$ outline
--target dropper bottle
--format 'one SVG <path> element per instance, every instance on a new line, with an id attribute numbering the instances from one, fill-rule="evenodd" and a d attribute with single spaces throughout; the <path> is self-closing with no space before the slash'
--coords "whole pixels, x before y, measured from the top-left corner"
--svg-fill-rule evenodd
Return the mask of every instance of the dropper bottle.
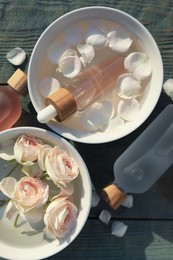
<path id="1" fill-rule="evenodd" d="M 173 105 L 168 105 L 161 113 L 149 126 L 129 147 L 115 162 L 113 167 L 114 175 L 114 182 L 107 186 L 102 190 L 102 194 L 107 203 L 114 209 L 118 208 L 126 197 L 126 193 L 142 193 L 148 190 L 167 169 L 172 165 L 173 161 Z"/>
<path id="2" fill-rule="evenodd" d="M 83 111 L 87 107 L 100 98 L 103 97 L 115 87 L 116 81 L 121 74 L 125 72 L 124 65 L 124 57 L 117 57 L 113 56 L 106 59 L 82 72 L 76 77 L 48 97 L 45 100 L 47 107 L 39 112 L 37 118 L 39 122 L 43 123 L 47 122 L 55 117 L 60 123 L 77 111 Z"/>
<path id="3" fill-rule="evenodd" d="M 26 85 L 27 81 L 27 77 L 25 73 L 21 70 L 17 69 L 14 74 L 10 77 L 8 81 L 7 80 L 8 85 L 0 85 L 0 131 L 2 131 L 11 128 L 19 118 L 22 112 L 22 111 L 21 98 L 20 100 L 21 95 L 24 96 L 27 94 L 27 87 Z"/>

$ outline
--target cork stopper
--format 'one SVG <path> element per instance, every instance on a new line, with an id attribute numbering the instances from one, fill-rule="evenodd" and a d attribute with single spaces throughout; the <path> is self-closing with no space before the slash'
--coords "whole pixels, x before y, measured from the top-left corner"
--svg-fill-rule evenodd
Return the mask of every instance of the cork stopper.
<path id="1" fill-rule="evenodd" d="M 7 82 L 9 86 L 13 88 L 18 93 L 23 96 L 26 96 L 28 92 L 27 85 L 27 77 L 25 73 L 20 69 L 17 69 L 14 73 L 9 79 Z"/>
<path id="2" fill-rule="evenodd" d="M 68 90 L 64 88 L 60 88 L 59 90 L 53 93 L 48 97 L 46 99 L 46 105 L 50 105 L 50 104 L 54 106 L 57 112 L 57 114 L 56 119 L 60 122 L 64 120 L 77 111 L 77 105 L 72 95 Z"/>
<path id="3" fill-rule="evenodd" d="M 104 199 L 113 209 L 117 209 L 122 203 L 126 198 L 126 195 L 123 193 L 122 192 L 114 183 L 111 183 L 111 184 L 102 189 L 102 195 Z"/>

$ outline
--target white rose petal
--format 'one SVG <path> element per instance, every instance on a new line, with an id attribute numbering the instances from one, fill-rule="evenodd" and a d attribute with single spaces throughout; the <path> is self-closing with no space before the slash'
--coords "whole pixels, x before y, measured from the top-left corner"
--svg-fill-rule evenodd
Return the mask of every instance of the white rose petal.
<path id="1" fill-rule="evenodd" d="M 143 80 L 150 76 L 152 73 L 152 67 L 151 62 L 148 55 L 146 53 L 138 52 L 135 52 L 131 53 L 126 57 L 124 62 L 124 66 L 129 72 L 134 74 L 137 79 L 138 77 L 138 80 Z"/>
<path id="2" fill-rule="evenodd" d="M 10 198 L 13 198 L 15 189 L 15 187 L 17 183 L 16 179 L 12 177 L 5 177 L 7 178 L 3 178 L 0 183 L 0 189 L 2 193 L 3 191 L 4 195 L 5 195 Z"/>
<path id="3" fill-rule="evenodd" d="M 122 74 L 118 79 L 116 83 L 116 85 L 115 89 L 118 95 L 122 98 L 126 99 L 130 99 L 138 95 L 141 88 L 141 84 L 140 83 L 133 74 L 129 73 L 124 73 L 126 74 Z"/>
<path id="4" fill-rule="evenodd" d="M 122 53 L 126 52 L 128 50 L 132 43 L 132 38 L 131 40 L 129 32 L 122 28 L 117 28 L 117 29 L 108 33 L 107 37 L 108 45 L 112 50 L 117 52 Z"/>
<path id="5" fill-rule="evenodd" d="M 99 216 L 99 219 L 104 223 L 105 223 L 107 226 L 111 218 L 111 213 L 110 212 L 106 210 L 102 210 Z"/>
<path id="6" fill-rule="evenodd" d="M 126 199 L 123 201 L 121 205 L 125 207 L 130 208 L 133 206 L 133 196 L 131 195 L 126 195 Z"/>
<path id="7" fill-rule="evenodd" d="M 118 221 L 114 221 L 112 224 L 111 229 L 111 234 L 116 236 L 119 237 L 123 237 L 127 230 L 128 226 L 126 225 L 122 222 Z"/>
<path id="8" fill-rule="evenodd" d="M 171 78 L 169 79 L 168 80 L 164 82 L 163 87 L 164 90 L 167 95 L 172 99 L 173 99 L 173 79 Z"/>
<path id="9" fill-rule="evenodd" d="M 106 44 L 107 39 L 105 33 L 101 30 L 98 28 L 92 26 L 94 25 L 91 25 L 86 33 L 85 37 L 86 43 L 86 44 L 91 45 L 95 48 L 100 48 L 105 46 Z"/>
<path id="10" fill-rule="evenodd" d="M 123 119 L 127 121 L 131 121 L 135 119 L 138 115 L 140 111 L 140 105 L 138 101 L 134 99 L 130 100 L 126 99 L 128 100 L 121 100 L 118 105 L 117 110 L 118 115 L 123 118 Z"/>
<path id="11" fill-rule="evenodd" d="M 81 116 L 81 122 L 83 126 L 84 127 L 88 130 L 92 132 L 99 130 L 102 130 L 103 127 L 108 125 L 109 123 L 109 122 L 113 116 L 114 112 L 114 108 L 111 102 L 107 101 L 102 101 L 104 102 L 97 102 L 92 105 L 87 109 L 85 110 Z"/>
<path id="12" fill-rule="evenodd" d="M 26 212 L 24 213 L 26 214 L 21 213 L 21 216 L 25 219 L 30 223 L 37 223 L 41 221 L 42 221 L 42 220 L 44 216 L 44 209 L 43 207 L 41 208 L 35 208 L 30 210 Z"/>
<path id="13" fill-rule="evenodd" d="M 6 57 L 8 61 L 14 65 L 21 65 L 24 61 L 26 58 L 26 53 L 22 48 L 18 47 L 15 48 L 11 50 L 11 51 L 7 53 Z"/>
<path id="14" fill-rule="evenodd" d="M 87 64 L 85 63 L 90 63 L 93 59 L 95 56 L 95 51 L 93 47 L 93 46 L 85 44 L 86 45 L 79 44 L 77 47 L 78 50 L 82 56 L 82 63 Z"/>
<path id="15" fill-rule="evenodd" d="M 78 75 L 81 70 L 81 62 L 79 57 L 77 56 L 67 56 L 63 58 L 59 63 L 59 71 L 62 72 L 65 77 L 69 78 L 73 78 Z"/>

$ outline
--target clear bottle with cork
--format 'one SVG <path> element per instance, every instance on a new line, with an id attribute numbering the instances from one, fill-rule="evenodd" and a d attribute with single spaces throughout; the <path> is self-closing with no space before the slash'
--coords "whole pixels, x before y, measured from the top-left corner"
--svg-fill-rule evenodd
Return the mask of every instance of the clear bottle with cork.
<path id="1" fill-rule="evenodd" d="M 102 190 L 102 194 L 107 203 L 114 209 L 118 208 L 126 197 L 126 193 L 142 193 L 148 190 L 167 169 L 172 165 L 173 161 L 173 105 L 168 105 L 161 113 L 148 127 L 129 147 L 115 162 L 113 167 L 114 175 L 114 182 L 107 186 Z"/>
<path id="2" fill-rule="evenodd" d="M 19 118 L 21 116 L 22 110 L 21 99 L 21 95 L 24 96 L 27 94 L 27 77 L 25 73 L 21 70 L 17 69 L 7 82 L 9 84 L 7 85 L 0 85 L 0 131 L 2 131 L 11 128 Z"/>
<path id="3" fill-rule="evenodd" d="M 115 87 L 116 81 L 121 74 L 125 72 L 124 65 L 124 57 L 117 57 L 113 56 L 106 59 L 94 65 L 80 73 L 78 76 L 70 80 L 68 84 L 66 84 L 48 97 L 45 100 L 47 107 L 39 112 L 37 118 L 39 122 L 43 123 L 47 122 L 55 117 L 59 122 L 63 121 L 77 111 L 82 111 L 94 102 L 100 98 L 103 97 Z"/>

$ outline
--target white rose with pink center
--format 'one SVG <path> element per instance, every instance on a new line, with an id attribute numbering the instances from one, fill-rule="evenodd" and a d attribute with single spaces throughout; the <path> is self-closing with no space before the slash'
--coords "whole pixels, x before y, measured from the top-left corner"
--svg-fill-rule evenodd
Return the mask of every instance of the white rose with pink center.
<path id="1" fill-rule="evenodd" d="M 26 176 L 26 177 L 21 178 L 18 182 L 15 178 L 11 177 L 7 177 L 3 179 L 0 183 L 0 190 L 7 196 L 11 199 L 7 207 L 6 215 L 10 220 L 15 214 L 19 213 L 31 222 L 37 222 L 41 220 L 43 216 L 43 208 L 42 208 L 47 201 L 48 200 L 49 190 L 49 186 L 45 183 L 39 179 Z"/>
<path id="2" fill-rule="evenodd" d="M 43 143 L 40 139 L 31 136 L 25 135 L 21 135 L 17 140 L 14 146 L 14 155 L 17 162 L 24 165 L 30 165 L 35 161 L 39 158 L 38 157 L 39 149 L 42 147 Z"/>
<path id="3" fill-rule="evenodd" d="M 79 169 L 74 159 L 69 155 L 65 152 L 61 150 L 58 146 L 54 146 L 56 147 L 50 149 L 47 154 L 46 157 L 45 162 L 45 166 L 47 173 L 55 184 L 64 183 L 68 183 L 75 179 L 78 175 L 79 173 Z"/>
<path id="4" fill-rule="evenodd" d="M 51 239 L 60 238 L 66 237 L 72 230 L 75 226 L 76 225 L 77 213 L 77 207 L 66 197 L 59 197 L 52 201 L 48 206 L 45 213 L 44 218 L 45 227 L 44 231 L 47 237 Z"/>

